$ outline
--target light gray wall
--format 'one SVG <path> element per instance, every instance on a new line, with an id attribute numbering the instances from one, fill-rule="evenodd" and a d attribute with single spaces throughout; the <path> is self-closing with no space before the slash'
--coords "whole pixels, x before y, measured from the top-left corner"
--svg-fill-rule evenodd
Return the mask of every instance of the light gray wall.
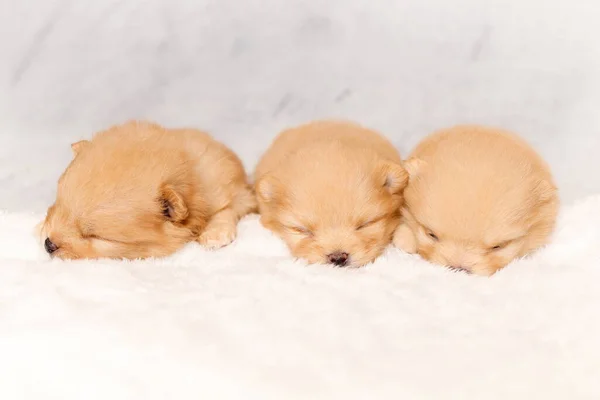
<path id="1" fill-rule="evenodd" d="M 551 163 L 566 202 L 600 191 L 599 151 L 600 147 L 600 28 L 596 22 L 600 7 L 597 1 L 511 0 L 96 0 L 92 1 L 0 0 L 0 188 L 0 210 L 43 210 L 52 200 L 58 176 L 70 159 L 69 142 L 90 136 L 93 131 L 131 118 L 148 118 L 172 126 L 194 126 L 204 128 L 232 147 L 250 170 L 279 129 L 314 118 L 333 117 L 354 119 L 379 130 L 391 138 L 404 154 L 431 130 L 458 123 L 486 123 L 520 131 Z"/>

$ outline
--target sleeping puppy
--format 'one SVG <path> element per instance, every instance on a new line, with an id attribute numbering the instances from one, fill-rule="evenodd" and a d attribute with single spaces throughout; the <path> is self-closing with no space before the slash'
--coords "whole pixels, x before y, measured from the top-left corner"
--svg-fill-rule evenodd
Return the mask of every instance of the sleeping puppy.
<path id="1" fill-rule="evenodd" d="M 499 130 L 475 126 L 460 126 L 431 135 L 419 144 L 405 164 L 411 176 L 405 192 L 406 203 L 403 212 L 403 222 L 394 235 L 394 245 L 410 253 L 417 253 L 429 261 L 470 273 L 490 276 L 516 258 L 525 256 L 547 243 L 554 227 L 559 203 L 557 191 L 548 166 L 534 150 L 520 138 Z"/>
<path id="2" fill-rule="evenodd" d="M 277 234 L 285 241 L 293 255 L 305 259 L 311 263 L 332 264 L 339 266 L 358 267 L 373 261 L 391 241 L 392 235 L 399 222 L 401 206 L 403 202 L 402 192 L 408 180 L 407 173 L 401 164 L 400 156 L 390 142 L 377 133 L 351 123 L 322 121 L 307 124 L 281 133 L 276 139 L 258 164 L 255 175 L 256 181 L 255 187 L 262 224 Z"/>
<path id="3" fill-rule="evenodd" d="M 72 145 L 74 158 L 59 180 L 56 201 L 48 210 L 46 218 L 41 227 L 42 238 L 46 251 L 54 257 L 65 259 L 96 258 L 125 258 L 130 259 L 165 256 L 174 252 L 188 242 L 196 240 L 206 246 L 215 248 L 227 245 L 235 238 L 237 222 L 243 216 L 255 209 L 256 205 L 241 162 L 234 153 L 205 133 L 190 129 L 166 129 L 158 125 L 146 122 L 130 122 L 96 134 L 91 141 L 81 141 Z"/>

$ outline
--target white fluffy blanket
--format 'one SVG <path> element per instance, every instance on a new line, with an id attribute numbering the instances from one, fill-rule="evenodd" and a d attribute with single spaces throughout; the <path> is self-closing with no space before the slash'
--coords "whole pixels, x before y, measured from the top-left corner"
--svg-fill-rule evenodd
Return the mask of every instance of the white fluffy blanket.
<path id="1" fill-rule="evenodd" d="M 171 258 L 138 262 L 95 261 L 73 262 L 49 261 L 30 233 L 39 216 L 19 214 L 0 214 L 0 399 L 253 399 L 338 399 L 600 399 L 600 195 L 564 209 L 553 244 L 529 259 L 519 260 L 490 279 L 454 273 L 391 249 L 373 265 L 357 270 L 310 266 L 291 260 L 281 242 L 260 226 L 255 215 L 241 222 L 239 239 L 233 246 L 210 253 L 193 244 Z"/>

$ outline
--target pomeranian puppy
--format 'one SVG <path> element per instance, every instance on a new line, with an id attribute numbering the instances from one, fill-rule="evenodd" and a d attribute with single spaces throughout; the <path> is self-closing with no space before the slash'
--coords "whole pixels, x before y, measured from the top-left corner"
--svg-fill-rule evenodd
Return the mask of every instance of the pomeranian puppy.
<path id="1" fill-rule="evenodd" d="M 232 151 L 203 132 L 190 129 L 166 129 L 156 124 L 147 122 L 129 122 L 96 134 L 91 141 L 82 141 L 72 144 L 74 158 L 59 180 L 56 201 L 49 209 L 41 227 L 42 239 L 46 250 L 51 256 L 64 259 L 99 258 L 122 258 L 131 259 L 166 256 L 177 250 L 188 242 L 196 240 L 207 247 L 216 248 L 229 244 L 235 237 L 238 219 L 256 209 L 256 203 L 241 162 Z"/>
<path id="2" fill-rule="evenodd" d="M 400 208 L 403 202 L 402 192 L 408 181 L 408 175 L 404 168 L 399 154 L 388 140 L 375 132 L 351 123 L 318 121 L 285 131 L 277 137 L 257 166 L 255 174 L 255 187 L 262 224 L 280 236 L 285 242 L 294 256 L 305 259 L 311 263 L 353 267 L 359 267 L 375 260 L 390 242 L 400 219 Z"/>
<path id="3" fill-rule="evenodd" d="M 464 272 L 487 276 L 491 275 L 515 259 L 527 255 L 547 243 L 555 225 L 559 204 L 558 193 L 548 166 L 525 141 L 507 132 L 478 126 L 459 126 L 432 134 L 418 145 L 405 164 L 410 176 L 404 195 L 403 221 L 394 235 L 394 244 L 408 253 L 418 253 L 427 260 Z"/>

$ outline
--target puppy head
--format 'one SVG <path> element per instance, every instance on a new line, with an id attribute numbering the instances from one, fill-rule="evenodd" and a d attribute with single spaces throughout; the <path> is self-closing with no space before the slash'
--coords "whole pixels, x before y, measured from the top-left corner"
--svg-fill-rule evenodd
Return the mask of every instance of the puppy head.
<path id="1" fill-rule="evenodd" d="M 141 142 L 135 139 L 135 131 L 127 135 L 118 134 L 118 130 L 100 134 L 91 142 L 83 142 L 73 145 L 75 157 L 59 180 L 56 201 L 49 209 L 41 230 L 41 237 L 47 253 L 62 259 L 99 258 L 126 258 L 131 259 L 167 255 L 181 247 L 196 234 L 204 222 L 204 204 L 199 194 L 199 188 L 186 165 L 185 154 L 168 148 L 161 148 L 160 141 Z M 142 124 L 135 129 L 150 129 Z"/>
<path id="2" fill-rule="evenodd" d="M 402 166 L 393 163 L 383 162 L 371 164 L 356 160 L 350 161 L 332 156 L 332 162 L 322 163 L 309 161 L 293 168 L 278 171 L 277 177 L 267 174 L 257 182 L 256 189 L 263 224 L 281 236 L 294 256 L 306 259 L 309 263 L 331 264 L 342 266 L 358 267 L 373 261 L 390 242 L 392 233 L 399 223 L 399 211 L 403 201 L 402 192 L 406 184 L 408 175 Z"/>
<path id="3" fill-rule="evenodd" d="M 492 162 L 465 168 L 458 159 L 449 158 L 442 161 L 436 160 L 429 163 L 417 159 L 406 162 L 410 173 L 410 182 L 405 191 L 406 206 L 403 212 L 404 218 L 414 235 L 418 253 L 427 260 L 465 272 L 488 276 L 493 274 L 516 258 L 524 256 L 546 243 L 554 227 L 558 205 L 557 191 L 548 175 L 532 164 L 523 169 L 514 170 L 514 165 Z"/>

